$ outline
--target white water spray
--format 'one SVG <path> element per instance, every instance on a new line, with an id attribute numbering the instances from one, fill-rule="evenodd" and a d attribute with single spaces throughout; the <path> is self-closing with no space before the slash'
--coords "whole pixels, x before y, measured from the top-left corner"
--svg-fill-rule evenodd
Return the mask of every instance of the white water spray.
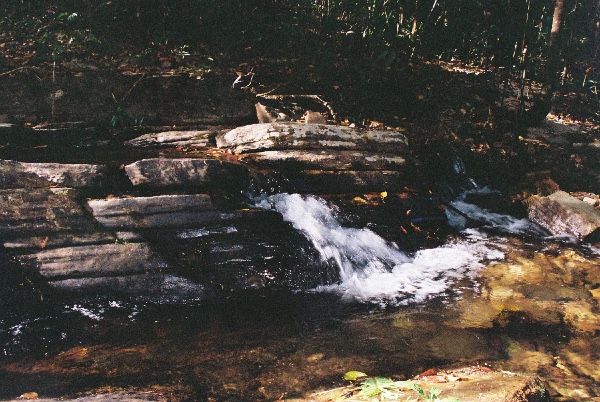
<path id="1" fill-rule="evenodd" d="M 323 200 L 313 196 L 303 196 L 296 194 L 276 194 L 258 202 L 259 207 L 276 210 L 288 221 L 311 241 L 323 260 L 335 262 L 340 272 L 340 283 L 322 287 L 318 290 L 341 292 L 346 298 L 383 304 L 405 304 L 411 302 L 421 302 L 446 290 L 456 280 L 463 278 L 482 266 L 482 261 L 503 258 L 504 254 L 488 245 L 485 236 L 477 232 L 465 232 L 466 239 L 457 242 L 432 249 L 421 250 L 413 256 L 408 255 L 370 230 L 343 227 L 337 219 L 334 210 Z"/>

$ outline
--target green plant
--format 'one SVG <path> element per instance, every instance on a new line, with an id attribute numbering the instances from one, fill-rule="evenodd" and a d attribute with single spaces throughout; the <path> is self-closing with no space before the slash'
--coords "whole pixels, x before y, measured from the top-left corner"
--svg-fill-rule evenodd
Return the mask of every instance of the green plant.
<path id="1" fill-rule="evenodd" d="M 413 390 L 417 392 L 422 400 L 428 402 L 456 402 L 460 401 L 456 398 L 452 397 L 441 399 L 439 399 L 439 395 L 443 392 L 439 388 L 433 387 L 427 392 L 420 386 L 412 381 L 399 381 L 394 384 L 399 388 L 408 388 Z"/>
<path id="2" fill-rule="evenodd" d="M 384 398 L 391 399 L 395 395 L 393 394 L 398 392 L 398 388 L 395 383 L 391 379 L 383 377 L 367 377 L 366 379 L 362 380 L 359 386 L 358 385 L 359 392 L 356 396 L 361 397 L 369 398 L 380 395 Z"/>
<path id="3" fill-rule="evenodd" d="M 410 389 L 415 391 L 419 396 L 420 400 L 427 402 L 459 402 L 457 398 L 452 397 L 440 399 L 439 397 L 443 390 L 433 387 L 427 392 L 420 386 L 413 381 L 399 381 L 395 382 L 389 378 L 383 377 L 373 377 L 359 371 L 350 371 L 344 374 L 344 380 L 354 382 L 358 391 L 356 396 L 360 398 L 371 398 L 379 396 L 383 399 L 392 399 L 397 400 L 400 396 L 400 389 Z"/>

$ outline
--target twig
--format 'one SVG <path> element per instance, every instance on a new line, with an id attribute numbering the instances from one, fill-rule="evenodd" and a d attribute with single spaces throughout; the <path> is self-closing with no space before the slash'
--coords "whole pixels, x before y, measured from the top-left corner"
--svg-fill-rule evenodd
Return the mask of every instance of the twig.
<path id="1" fill-rule="evenodd" d="M 117 106 L 121 105 L 125 100 L 131 93 L 136 86 L 145 78 L 147 74 L 145 72 L 126 92 L 120 100 L 120 101 L 117 100 L 114 94 L 115 93 L 111 93 L 113 100 Z"/>
<path id="2" fill-rule="evenodd" d="M 0 72 L 0 76 L 9 75 L 22 70 L 33 69 L 41 69 L 40 67 L 32 66 L 23 66 L 1 73 Z"/>

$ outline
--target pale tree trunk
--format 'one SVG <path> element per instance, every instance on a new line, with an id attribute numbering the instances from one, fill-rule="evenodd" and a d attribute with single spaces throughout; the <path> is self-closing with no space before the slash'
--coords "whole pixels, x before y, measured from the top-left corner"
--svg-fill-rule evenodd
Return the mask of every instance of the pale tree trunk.
<path id="1" fill-rule="evenodd" d="M 558 81 L 558 72 L 560 68 L 560 55 L 561 51 L 560 38 L 563 22 L 565 0 L 555 0 L 552 26 L 550 36 L 548 60 L 545 71 L 545 77 L 546 95 L 544 100 L 545 106 L 550 112 L 553 94 L 557 87 Z"/>

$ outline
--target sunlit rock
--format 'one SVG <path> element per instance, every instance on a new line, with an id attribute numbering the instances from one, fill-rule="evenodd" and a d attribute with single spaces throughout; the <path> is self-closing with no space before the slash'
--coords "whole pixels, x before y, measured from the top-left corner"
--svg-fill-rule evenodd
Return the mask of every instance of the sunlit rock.
<path id="1" fill-rule="evenodd" d="M 5 188 L 34 187 L 39 187 L 60 186 L 77 188 L 82 187 L 95 187 L 100 186 L 106 177 L 107 167 L 102 165 L 76 164 L 46 163 L 29 163 L 6 160 L 0 160 L 0 187 Z"/>
<path id="2" fill-rule="evenodd" d="M 393 131 L 363 131 L 350 127 L 327 125 L 317 125 L 279 122 L 257 124 L 239 127 L 225 134 L 217 136 L 216 143 L 219 148 L 227 148 L 236 153 L 243 153 L 273 149 L 337 149 L 383 151 L 391 153 L 397 153 L 405 151 L 408 143 L 407 138 L 404 134 Z"/>
<path id="3" fill-rule="evenodd" d="M 558 352 L 562 359 L 578 374 L 582 374 L 593 379 L 600 384 L 600 338 L 595 337 L 574 337 L 566 345 L 562 345 Z"/>
<path id="4" fill-rule="evenodd" d="M 592 334 L 594 334 L 600 331 L 600 315 L 595 310 L 597 310 L 597 306 L 592 305 L 587 301 L 572 301 L 565 304 L 565 322 L 573 326 L 576 330 Z"/>
<path id="5" fill-rule="evenodd" d="M 533 196 L 528 199 L 528 211 L 530 220 L 546 228 L 552 233 L 556 235 L 568 235 L 580 239 L 590 235 L 600 228 L 600 211 L 590 205 L 571 196 L 567 193 L 563 191 L 558 191 L 546 197 Z"/>

